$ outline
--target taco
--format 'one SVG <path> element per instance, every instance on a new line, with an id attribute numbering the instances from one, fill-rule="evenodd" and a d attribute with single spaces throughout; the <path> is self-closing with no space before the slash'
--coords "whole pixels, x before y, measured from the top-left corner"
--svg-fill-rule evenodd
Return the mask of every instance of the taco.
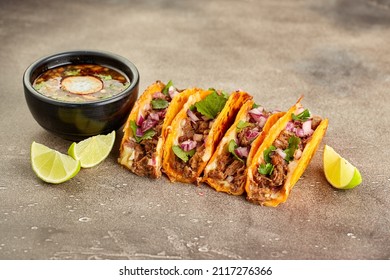
<path id="1" fill-rule="evenodd" d="M 220 140 L 226 131 L 232 124 L 236 115 L 240 108 L 247 100 L 252 98 L 249 94 L 239 91 L 234 92 L 229 96 L 223 92 L 219 92 L 213 89 L 205 90 L 199 89 L 196 94 L 192 95 L 172 122 L 171 126 L 167 130 L 168 135 L 164 147 L 163 170 L 172 182 L 177 181 L 191 183 L 198 183 L 202 172 L 215 150 Z"/>
<path id="2" fill-rule="evenodd" d="M 305 170 L 324 136 L 328 125 L 328 120 L 312 114 L 308 109 L 304 109 L 300 103 L 301 97 L 296 104 L 290 108 L 288 112 L 281 118 L 276 123 L 269 131 L 256 153 L 248 170 L 245 188 L 247 195 L 247 200 L 265 206 L 277 206 L 281 203 L 286 201 L 293 187 Z"/>
<path id="3" fill-rule="evenodd" d="M 124 127 L 124 135 L 121 142 L 118 162 L 134 173 L 140 176 L 145 176 L 158 179 L 161 175 L 161 170 L 163 151 L 163 147 L 166 135 L 165 131 L 181 108 L 185 103 L 190 95 L 194 93 L 191 89 L 182 91 L 176 89 L 170 80 L 166 86 L 161 81 L 157 81 L 147 88 L 135 104 Z"/>
<path id="4" fill-rule="evenodd" d="M 253 100 L 248 100 L 241 108 L 237 115 L 234 123 L 225 134 L 218 146 L 215 152 L 206 166 L 204 171 L 204 175 L 202 181 L 207 183 L 212 187 L 218 191 L 224 192 L 235 195 L 243 195 L 245 187 L 247 168 L 250 164 L 253 156 L 262 142 L 269 129 L 284 113 L 279 112 L 274 114 L 255 104 Z"/>

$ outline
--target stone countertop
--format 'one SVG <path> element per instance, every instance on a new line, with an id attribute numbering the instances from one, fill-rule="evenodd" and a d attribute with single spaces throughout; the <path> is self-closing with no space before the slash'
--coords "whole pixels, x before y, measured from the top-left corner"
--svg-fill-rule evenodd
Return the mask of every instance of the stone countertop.
<path id="1" fill-rule="evenodd" d="M 390 0 L 280 1 L 167 1 L 119 1 L 115 0 L 83 1 L 29 1 L 0 1 L 0 123 L 1 127 L 0 142 L 0 259 L 390 259 L 390 158 L 388 154 L 390 130 Z M 212 87 L 231 91 L 240 88 L 252 94 L 255 100 L 268 108 L 286 110 L 303 94 L 303 104 L 315 113 L 329 118 L 329 128 L 320 148 L 302 177 L 295 186 L 287 202 L 276 208 L 259 207 L 248 202 L 243 198 L 216 192 L 206 185 L 172 184 L 164 177 L 157 181 L 136 176 L 117 164 L 120 131 L 113 151 L 103 163 L 94 168 L 81 170 L 74 179 L 59 185 L 48 185 L 36 177 L 30 166 L 30 144 L 35 141 L 65 153 L 70 143 L 47 132 L 34 121 L 25 103 L 21 76 L 30 63 L 43 56 L 71 49 L 97 49 L 119 54 L 134 62 L 141 74 L 140 91 L 156 80 L 173 80 L 178 87 Z M 335 190 L 326 182 L 322 167 L 322 155 L 324 144 L 331 146 L 361 170 L 363 184 L 350 191 Z"/>

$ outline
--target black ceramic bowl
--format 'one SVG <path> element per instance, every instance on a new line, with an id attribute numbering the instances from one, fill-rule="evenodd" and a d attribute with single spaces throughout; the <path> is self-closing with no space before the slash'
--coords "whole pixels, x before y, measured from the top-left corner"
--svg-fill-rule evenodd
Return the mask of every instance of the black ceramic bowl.
<path id="1" fill-rule="evenodd" d="M 111 53 L 96 51 L 70 51 L 52 55 L 42 58 L 35 62 L 27 68 L 24 74 L 23 79 L 25 98 L 30 111 L 37 122 L 45 129 L 68 140 L 75 141 L 81 140 L 94 135 L 105 134 L 118 129 L 124 124 L 138 96 L 139 84 L 139 74 L 137 69 L 133 63 L 122 57 Z M 64 101 L 59 101 L 43 95 L 33 88 L 33 82 L 40 74 L 50 69 L 70 64 L 96 64 L 108 67 L 117 70 L 128 77 L 130 85 L 122 92 L 112 97 L 96 101 L 91 101 L 80 103 Z"/>

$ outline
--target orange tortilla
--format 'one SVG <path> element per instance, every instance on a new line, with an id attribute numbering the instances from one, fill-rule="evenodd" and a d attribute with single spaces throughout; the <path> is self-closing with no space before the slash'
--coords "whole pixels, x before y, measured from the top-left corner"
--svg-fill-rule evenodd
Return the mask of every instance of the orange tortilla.
<path id="1" fill-rule="evenodd" d="M 254 156 L 253 160 L 247 171 L 247 180 L 245 185 L 245 189 L 247 194 L 247 200 L 260 205 L 275 207 L 286 201 L 293 187 L 308 166 L 326 132 L 328 124 L 328 119 L 323 119 L 315 130 L 310 140 L 306 145 L 299 160 L 294 160 L 289 163 L 287 176 L 283 186 L 276 190 L 266 190 L 271 193 L 264 194 L 261 188 L 254 180 L 254 175 L 263 159 L 263 152 L 273 144 L 275 140 L 285 128 L 288 122 L 292 120 L 291 115 L 299 108 L 303 106 L 300 103 L 301 97 L 296 104 L 290 108 L 288 112 L 281 118 L 277 122 L 270 130 Z"/>
<path id="2" fill-rule="evenodd" d="M 212 90 L 207 90 L 197 89 L 197 93 L 189 97 L 189 98 L 181 110 L 172 122 L 171 126 L 167 130 L 167 137 L 164 148 L 163 165 L 163 170 L 172 182 L 178 181 L 179 182 L 191 183 L 200 182 L 200 176 L 209 160 L 214 152 L 219 142 L 228 128 L 231 126 L 237 113 L 243 104 L 253 97 L 248 94 L 240 91 L 236 91 L 231 94 L 222 110 L 215 119 L 205 140 L 205 148 L 197 167 L 196 170 L 192 170 L 192 175 L 188 177 L 184 174 L 186 173 L 174 163 L 178 160 L 172 149 L 172 146 L 177 145 L 182 132 L 182 127 L 185 123 L 184 120 L 188 118 L 187 111 L 190 107 L 213 92 Z"/>
<path id="3" fill-rule="evenodd" d="M 228 153 L 228 144 L 232 139 L 236 141 L 237 137 L 237 126 L 240 121 L 248 121 L 248 112 L 253 108 L 254 100 L 249 100 L 242 106 L 236 117 L 235 121 L 226 133 L 220 142 L 215 152 L 206 167 L 205 166 L 204 175 L 202 181 L 208 184 L 216 190 L 220 192 L 225 192 L 229 194 L 236 195 L 242 195 L 245 190 L 245 182 L 240 186 L 236 187 L 233 183 L 229 183 L 228 181 L 208 177 L 208 175 L 212 170 L 216 169 L 221 157 Z M 259 135 L 253 142 L 250 149 L 246 162 L 246 166 L 250 166 L 252 159 L 258 148 L 261 144 L 264 138 L 267 134 L 269 130 L 273 125 L 284 113 L 277 113 L 270 116 L 264 126 L 263 129 Z M 246 167 L 245 174 L 248 172 Z"/>
<path id="4" fill-rule="evenodd" d="M 120 154 L 118 160 L 119 163 L 131 171 L 135 173 L 133 166 L 133 161 L 135 149 L 125 144 L 135 140 L 132 130 L 130 126 L 130 121 L 136 121 L 139 115 L 143 115 L 148 109 L 155 93 L 160 92 L 165 88 L 165 84 L 160 81 L 156 81 L 146 89 L 139 99 L 136 102 L 128 118 L 123 130 L 124 134 L 120 146 Z M 161 177 L 161 168 L 162 164 L 163 148 L 166 136 L 165 131 L 187 100 L 195 92 L 192 90 L 184 90 L 175 95 L 168 106 L 162 127 L 161 135 L 158 136 L 158 142 L 156 148 L 156 153 L 155 164 L 153 167 L 153 171 L 150 177 L 155 178 Z"/>

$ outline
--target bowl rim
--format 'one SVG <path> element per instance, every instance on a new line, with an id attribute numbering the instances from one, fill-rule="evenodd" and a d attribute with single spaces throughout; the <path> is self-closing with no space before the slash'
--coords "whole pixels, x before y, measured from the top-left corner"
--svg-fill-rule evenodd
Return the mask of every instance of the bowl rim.
<path id="1" fill-rule="evenodd" d="M 27 67 L 23 75 L 23 84 L 28 90 L 29 94 L 30 94 L 44 102 L 59 106 L 78 107 L 100 106 L 118 101 L 131 94 L 138 85 L 139 83 L 139 72 L 136 66 L 129 60 L 124 57 L 114 53 L 106 51 L 86 49 L 81 50 L 72 50 L 64 51 L 44 56 L 36 60 Z M 32 85 L 30 78 L 34 70 L 43 64 L 46 64 L 57 59 L 69 56 L 78 56 L 86 56 L 107 57 L 110 59 L 115 60 L 127 66 L 133 74 L 133 78 L 128 77 L 130 81 L 130 85 L 125 90 L 114 96 L 102 100 L 94 101 L 77 102 L 57 100 L 46 96 L 38 92 Z M 123 72 L 123 70 L 118 67 L 110 66 L 115 69 Z M 58 66 L 64 65 L 59 63 Z M 110 67 L 109 63 L 107 66 Z"/>

